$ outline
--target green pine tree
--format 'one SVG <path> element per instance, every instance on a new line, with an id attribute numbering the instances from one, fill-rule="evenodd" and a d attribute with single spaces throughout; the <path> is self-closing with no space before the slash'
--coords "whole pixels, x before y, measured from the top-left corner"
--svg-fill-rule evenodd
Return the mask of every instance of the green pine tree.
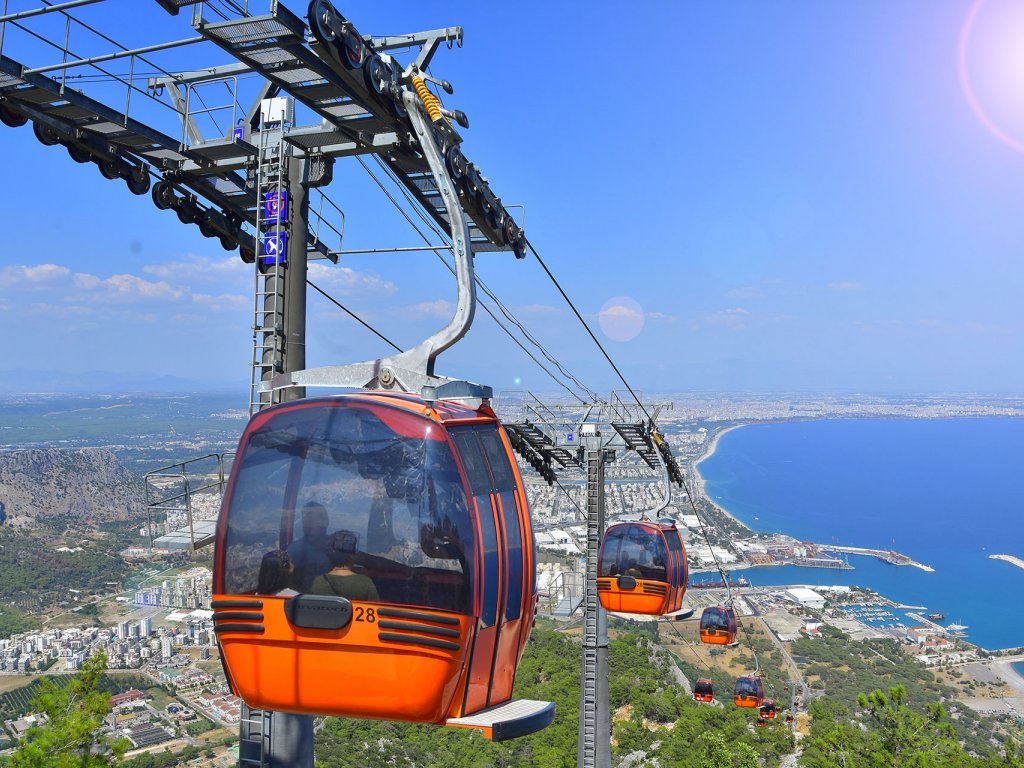
<path id="1" fill-rule="evenodd" d="M 101 652 L 88 659 L 67 687 L 61 688 L 45 678 L 33 703 L 33 711 L 45 714 L 49 721 L 29 729 L 9 763 L 9 768 L 101 768 L 120 764 L 128 743 L 124 740 L 110 741 L 101 731 L 102 720 L 109 711 L 110 694 L 99 688 L 100 676 L 106 668 L 106 655 Z"/>
<path id="2" fill-rule="evenodd" d="M 862 694 L 858 697 L 858 705 L 866 711 L 877 727 L 870 757 L 872 764 L 897 768 L 951 768 L 972 763 L 958 741 L 941 703 L 936 702 L 927 704 L 923 715 L 911 709 L 906 703 L 906 688 L 900 684 L 889 689 L 888 696 L 879 689 L 868 695 Z"/>

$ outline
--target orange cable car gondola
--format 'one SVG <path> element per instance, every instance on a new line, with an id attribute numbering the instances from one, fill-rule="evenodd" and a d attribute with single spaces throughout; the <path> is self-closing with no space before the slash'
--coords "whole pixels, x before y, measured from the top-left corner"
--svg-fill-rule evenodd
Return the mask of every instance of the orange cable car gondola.
<path id="1" fill-rule="evenodd" d="M 755 723 L 757 727 L 762 728 L 767 726 L 767 720 L 763 717 L 759 715 Z"/>
<path id="2" fill-rule="evenodd" d="M 713 606 L 704 609 L 701 616 L 699 634 L 703 643 L 715 645 L 732 645 L 736 643 L 737 627 L 737 620 L 733 607 Z"/>
<path id="3" fill-rule="evenodd" d="M 674 523 L 642 521 L 614 524 L 606 530 L 599 555 L 597 587 L 599 600 L 607 611 L 648 615 L 667 615 L 681 611 L 688 578 L 686 554 L 679 532 Z"/>
<path id="4" fill-rule="evenodd" d="M 712 680 L 701 678 L 696 681 L 693 690 L 694 700 L 703 703 L 710 703 L 714 701 L 714 693 Z"/>
<path id="5" fill-rule="evenodd" d="M 766 700 L 761 706 L 759 711 L 761 716 L 768 719 L 776 719 L 778 712 L 778 707 L 772 700 Z"/>
<path id="6" fill-rule="evenodd" d="M 288 402 L 256 413 L 243 434 L 218 523 L 214 571 L 213 619 L 231 689 L 254 708 L 300 713 L 474 726 L 496 740 L 533 732 L 551 723 L 555 706 L 546 702 L 514 702 L 532 706 L 490 729 L 467 717 L 509 703 L 516 669 L 533 624 L 536 600 L 534 542 L 524 488 L 505 432 L 487 404 L 475 409 L 453 402 L 429 402 L 407 394 L 363 393 Z"/>
<path id="7" fill-rule="evenodd" d="M 760 676 L 756 675 L 752 676 L 744 676 L 737 679 L 734 692 L 734 704 L 739 707 L 748 708 L 759 708 L 764 702 L 764 689 L 763 682 Z"/>

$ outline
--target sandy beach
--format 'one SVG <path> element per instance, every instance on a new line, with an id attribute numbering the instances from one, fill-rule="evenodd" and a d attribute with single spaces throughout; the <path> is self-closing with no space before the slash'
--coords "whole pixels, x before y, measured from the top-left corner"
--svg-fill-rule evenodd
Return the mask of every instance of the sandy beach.
<path id="1" fill-rule="evenodd" d="M 1008 714 L 1015 715 L 1024 712 L 1024 678 L 1013 668 L 1013 662 L 996 660 L 991 662 L 980 662 L 968 665 L 966 669 L 973 679 L 990 683 L 1000 679 L 1008 685 L 997 697 L 987 698 L 965 698 L 965 703 L 976 711 L 987 714 Z"/>
<path id="2" fill-rule="evenodd" d="M 1008 685 L 1015 690 L 1017 695 L 1024 697 L 1024 678 L 1014 667 L 1012 662 L 1002 661 L 993 663 L 993 669 L 999 677 L 1005 681 Z"/>
<path id="3" fill-rule="evenodd" d="M 717 510 L 722 514 L 748 530 L 752 530 L 747 524 L 740 520 L 728 510 L 715 502 L 707 495 L 704 478 L 700 473 L 699 466 L 702 462 L 714 455 L 720 439 L 729 432 L 747 425 L 734 425 L 715 432 L 710 441 L 706 446 L 703 452 L 693 463 L 693 486 L 692 490 L 696 498 L 705 498 Z"/>

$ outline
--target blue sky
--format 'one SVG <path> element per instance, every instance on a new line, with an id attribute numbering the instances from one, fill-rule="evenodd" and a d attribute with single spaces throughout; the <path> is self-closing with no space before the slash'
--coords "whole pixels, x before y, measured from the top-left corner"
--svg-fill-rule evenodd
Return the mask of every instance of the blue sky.
<path id="1" fill-rule="evenodd" d="M 462 24 L 466 46 L 438 52 L 432 69 L 456 85 L 447 102 L 470 116 L 464 149 L 507 203 L 525 203 L 528 235 L 636 388 L 650 390 L 1024 392 L 1024 311 L 1024 54 L 1024 18 L 1010 0 L 935 3 L 906 1 L 890 3 L 523 3 L 499 8 L 480 3 L 339 4 L 364 34 L 389 34 Z M 150 202 L 35 140 L 30 128 L 0 128 L 0 194 L 6 214 L 0 263 L 0 312 L 8 351 L 0 370 L 112 371 L 177 376 L 246 388 L 250 341 L 252 269 Z M 455 287 L 435 258 L 421 254 L 349 256 L 337 266 L 315 265 L 313 279 L 405 348 L 445 322 Z M 618 385 L 613 374 L 533 260 L 481 253 L 477 273 L 569 369 L 598 391 Z M 440 359 L 439 371 L 507 388 L 555 386 L 482 312 L 467 339 Z M 345 248 L 419 244 L 417 238 L 354 161 L 340 161 L 329 194 L 347 213 Z M 74 12 L 131 47 L 189 36 L 192 28 L 145 1 L 112 0 Z M 348 363 L 388 353 L 381 343 L 318 297 L 309 298 L 309 364 Z M 207 45 L 152 57 L 168 69 L 226 63 L 226 55 Z M 2 53 L 34 67 L 60 59 L 9 28 Z M 179 131 L 167 111 L 135 104 L 167 133 Z M 83 35 L 78 52 L 103 53 L 110 49 Z M 39 0 L 11 0 L 11 10 L 37 7 Z M 86 91 L 118 104 L 124 93 Z M 45 19 L 31 27 L 54 35 L 54 23 Z M 285 1 L 302 15 L 306 3 Z"/>

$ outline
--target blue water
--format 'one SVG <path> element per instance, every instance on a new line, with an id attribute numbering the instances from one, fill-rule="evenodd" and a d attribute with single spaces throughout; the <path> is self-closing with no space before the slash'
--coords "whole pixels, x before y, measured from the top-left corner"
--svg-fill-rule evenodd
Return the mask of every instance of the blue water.
<path id="1" fill-rule="evenodd" d="M 787 566 L 751 569 L 743 573 L 755 584 L 840 584 L 865 586 L 897 601 L 944 613 L 947 621 L 968 625 L 968 640 L 989 649 L 1024 645 L 1024 570 L 987 556 L 998 553 L 1024 556 L 1024 419 L 989 418 L 934 420 L 837 420 L 746 426 L 722 436 L 717 451 L 699 467 L 712 498 L 758 532 L 781 532 L 809 541 L 896 550 L 937 569 L 935 573 L 889 565 L 871 557 L 850 555 L 851 572 Z"/>

